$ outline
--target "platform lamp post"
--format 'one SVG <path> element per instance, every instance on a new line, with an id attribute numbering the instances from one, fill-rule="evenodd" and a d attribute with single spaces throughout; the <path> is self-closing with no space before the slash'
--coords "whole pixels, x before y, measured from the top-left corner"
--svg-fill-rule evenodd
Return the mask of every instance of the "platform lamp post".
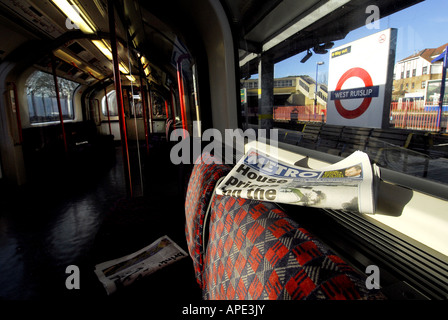
<path id="1" fill-rule="evenodd" d="M 325 63 L 322 61 L 320 61 L 316 63 L 316 80 L 315 89 L 314 106 L 314 120 L 316 120 L 316 114 L 317 98 L 318 80 L 318 69 L 319 65 L 323 65 Z"/>

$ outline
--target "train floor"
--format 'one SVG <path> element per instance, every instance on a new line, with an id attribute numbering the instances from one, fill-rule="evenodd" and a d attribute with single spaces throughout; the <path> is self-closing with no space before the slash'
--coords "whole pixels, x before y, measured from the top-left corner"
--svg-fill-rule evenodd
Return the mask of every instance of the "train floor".
<path id="1" fill-rule="evenodd" d="M 161 142 L 152 145 L 147 156 L 142 150 L 140 166 L 133 160 L 132 167 L 134 184 L 144 183 L 138 187 L 138 195 L 130 197 L 125 185 L 121 147 L 115 147 L 115 158 L 111 161 L 85 166 L 79 170 L 72 169 L 63 175 L 57 174 L 48 179 L 43 179 L 17 189 L 2 186 L 0 201 L 0 300 L 65 300 L 116 301 L 142 299 L 153 301 L 200 300 L 201 296 L 199 288 L 195 280 L 192 262 L 189 257 L 177 261 L 112 294 L 108 295 L 94 272 L 96 264 L 130 254 L 150 244 L 163 235 L 167 235 L 188 253 L 184 229 L 185 224 L 183 192 L 179 178 L 179 167 L 170 164 L 168 147 Z M 68 265 L 75 265 L 79 267 L 80 283 L 79 289 L 67 289 L 66 280 L 72 274 L 65 271 Z M 131 149 L 131 159 L 136 156 L 135 149 Z"/>

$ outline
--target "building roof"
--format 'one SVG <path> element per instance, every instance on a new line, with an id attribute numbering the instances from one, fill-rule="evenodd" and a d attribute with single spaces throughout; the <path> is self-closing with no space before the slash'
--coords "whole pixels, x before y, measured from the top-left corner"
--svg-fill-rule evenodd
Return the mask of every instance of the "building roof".
<path id="1" fill-rule="evenodd" d="M 297 76 L 299 77 L 309 84 L 314 84 L 315 82 L 315 80 L 311 77 L 307 75 L 299 75 L 301 76 Z"/>
<path id="2" fill-rule="evenodd" d="M 412 58 L 421 57 L 429 62 L 431 62 L 435 56 L 437 56 L 441 54 L 445 49 L 448 45 L 448 43 L 446 43 L 437 48 L 427 48 L 420 51 L 419 52 L 400 60 L 399 62 L 404 62 L 404 61 L 412 59 Z"/>

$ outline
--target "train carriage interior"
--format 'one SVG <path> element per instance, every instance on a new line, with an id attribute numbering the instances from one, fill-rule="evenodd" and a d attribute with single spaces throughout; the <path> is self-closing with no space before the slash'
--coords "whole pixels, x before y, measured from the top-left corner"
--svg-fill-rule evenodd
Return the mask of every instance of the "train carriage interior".
<path id="1" fill-rule="evenodd" d="M 139 0 L 0 0 L 0 277 L 0 300 L 86 300 L 167 299 L 199 303 L 206 299 L 253 300 L 344 299 L 367 300 L 446 300 L 448 296 L 448 166 L 447 99 L 441 79 L 446 79 L 447 21 L 445 0 L 190 0 L 143 1 Z M 324 208 L 267 201 L 268 193 L 251 200 L 232 193 L 217 197 L 215 188 L 250 148 L 271 154 L 289 165 L 319 169 L 336 163 L 359 149 L 379 171 L 374 213 L 358 212 L 358 207 Z M 95 273 L 95 265 L 138 251 L 165 235 L 182 249 L 186 256 L 127 285 L 116 282 L 116 292 L 108 294 Z M 383 63 L 388 74 L 386 85 L 361 84 L 362 89 L 377 88 L 373 96 L 347 101 L 333 95 L 349 93 L 336 71 L 363 38 L 390 31 L 392 45 L 388 52 L 389 62 L 361 59 L 381 70 Z M 383 93 L 384 97 L 377 112 L 381 125 L 354 122 L 363 115 L 348 117 L 336 124 L 330 106 L 359 102 L 366 107 Z M 73 274 L 67 272 L 68 265 L 77 267 Z M 415 67 L 407 72 L 406 62 Z M 254 142 L 247 133 L 256 134 Z"/>

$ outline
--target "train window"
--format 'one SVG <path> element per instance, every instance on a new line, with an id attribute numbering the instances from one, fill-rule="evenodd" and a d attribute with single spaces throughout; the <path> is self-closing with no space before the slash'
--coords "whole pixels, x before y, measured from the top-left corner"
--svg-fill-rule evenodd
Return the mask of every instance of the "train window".
<path id="1" fill-rule="evenodd" d="M 167 108 L 165 104 L 165 99 L 160 95 L 157 93 L 153 92 L 151 93 L 152 103 L 152 115 L 153 119 L 165 119 L 167 116 Z"/>
<path id="2" fill-rule="evenodd" d="M 124 86 L 123 89 L 123 94 L 125 114 L 128 115 L 133 118 L 142 118 L 143 116 L 142 103 L 140 95 L 140 89 L 136 87 L 132 86 Z"/>
<path id="3" fill-rule="evenodd" d="M 54 80 L 52 75 L 41 71 L 36 71 L 26 80 L 26 87 L 27 99 L 29 111 L 30 123 L 34 124 L 39 123 L 55 121 L 59 121 L 60 119 L 56 95 Z M 64 120 L 74 120 L 74 110 L 72 100 L 75 90 L 79 84 L 69 80 L 57 77 L 60 92 L 59 93 L 62 115 Z"/>
<path id="4" fill-rule="evenodd" d="M 448 169 L 447 109 L 448 93 L 446 89 L 444 98 L 440 99 L 442 72 L 442 60 L 435 61 L 444 51 L 448 44 L 448 38 L 443 38 L 435 30 L 446 29 L 446 19 L 438 15 L 441 6 L 446 7 L 446 2 L 435 0 L 422 2 L 377 20 L 375 25 L 366 24 L 347 33 L 343 39 L 332 39 L 320 45 L 311 45 L 309 49 L 286 59 L 277 61 L 267 55 L 264 63 L 262 54 L 257 62 L 259 74 L 248 76 L 247 65 L 241 65 L 241 72 L 244 77 L 239 86 L 246 96 L 241 108 L 243 127 L 259 127 L 269 114 L 265 104 L 272 104 L 273 127 L 280 128 L 279 139 L 289 143 L 344 157 L 355 150 L 362 150 L 369 154 L 371 160 L 382 167 L 414 176 L 447 184 L 443 173 Z M 388 73 L 382 103 L 383 121 L 378 125 L 358 116 L 359 122 L 355 118 L 338 120 L 345 115 L 338 115 L 339 109 L 335 109 L 334 94 L 337 90 L 347 91 L 351 88 L 367 87 L 360 76 L 352 76 L 341 82 L 343 71 L 351 68 L 348 56 L 355 56 L 354 48 L 366 39 L 385 34 L 391 30 L 389 55 L 385 58 L 371 55 L 363 60 L 374 62 L 375 67 L 383 64 Z M 348 113 L 364 103 L 362 98 L 339 99 Z M 298 134 L 286 136 L 289 131 L 304 131 L 314 129 L 313 141 L 307 141 Z M 331 54 L 341 48 L 336 58 Z M 443 99 L 443 108 L 438 105 Z"/>
<path id="5" fill-rule="evenodd" d="M 116 94 L 115 90 L 110 91 L 112 92 L 107 93 L 107 104 L 106 101 L 106 97 L 102 97 L 102 112 L 103 116 L 118 116 L 118 110 L 117 105 Z"/>

